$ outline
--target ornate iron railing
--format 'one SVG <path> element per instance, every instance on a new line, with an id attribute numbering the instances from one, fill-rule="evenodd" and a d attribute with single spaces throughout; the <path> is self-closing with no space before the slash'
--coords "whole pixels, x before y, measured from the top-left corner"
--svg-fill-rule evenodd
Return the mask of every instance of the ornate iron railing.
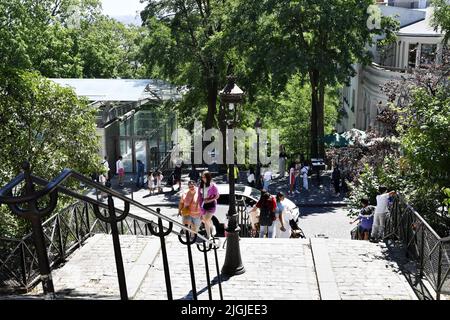
<path id="1" fill-rule="evenodd" d="M 220 299 L 223 298 L 218 264 L 216 239 L 209 240 L 200 234 L 192 232 L 189 228 L 162 214 L 160 209 L 153 210 L 138 202 L 70 170 L 65 170 L 52 183 L 30 174 L 29 167 L 25 166 L 25 173 L 20 175 L 0 190 L 0 203 L 6 203 L 14 213 L 32 222 L 33 232 L 20 239 L 0 239 L 0 288 L 20 288 L 28 290 L 41 280 L 45 295 L 49 298 L 55 298 L 51 270 L 65 260 L 73 251 L 82 246 L 84 241 L 97 232 L 112 234 L 121 299 L 128 299 L 124 267 L 120 245 L 119 234 L 144 235 L 159 236 L 161 243 L 161 254 L 163 261 L 168 300 L 172 300 L 171 280 L 164 238 L 171 234 L 178 235 L 180 242 L 187 246 L 191 273 L 193 298 L 197 299 L 194 268 L 191 246 L 199 240 L 197 247 L 205 256 L 205 264 L 208 264 L 207 253 L 213 250 L 215 261 L 220 295 Z M 70 178 L 82 183 L 107 196 L 107 203 L 77 193 L 63 186 L 64 182 Z M 41 223 L 41 216 L 54 211 L 59 192 L 79 201 Z M 153 220 L 130 214 L 130 204 L 157 218 L 157 222 Z M 212 299 L 212 294 L 209 267 L 205 265 L 209 298 Z M 123 201 L 124 206 L 121 210 L 115 206 L 113 198 Z M 37 185 L 45 186 L 40 191 L 35 190 Z M 48 207 L 41 208 L 43 199 Z M 173 230 L 174 225 L 179 230 Z"/>
<path id="2" fill-rule="evenodd" d="M 385 238 L 390 239 L 398 240 L 402 242 L 407 252 L 408 258 L 412 258 L 417 264 L 417 268 L 419 272 L 418 279 L 425 277 L 431 285 L 436 293 L 436 299 L 440 299 L 441 294 L 450 294 L 450 237 L 445 238 L 441 238 L 421 216 L 409 205 L 406 202 L 402 196 L 398 194 L 394 200 L 393 205 L 386 221 L 386 234 Z"/>

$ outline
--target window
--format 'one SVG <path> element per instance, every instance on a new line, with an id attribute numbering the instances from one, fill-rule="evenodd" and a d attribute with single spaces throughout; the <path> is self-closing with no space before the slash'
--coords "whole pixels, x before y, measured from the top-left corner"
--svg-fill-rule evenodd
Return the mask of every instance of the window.
<path id="1" fill-rule="evenodd" d="M 421 47 L 420 66 L 423 67 L 429 67 L 433 64 L 434 64 L 436 60 L 436 56 L 437 46 L 436 44 L 422 44 Z"/>
<path id="2" fill-rule="evenodd" d="M 408 59 L 408 67 L 413 68 L 417 67 L 416 66 L 416 62 L 417 50 L 418 44 L 409 44 Z"/>

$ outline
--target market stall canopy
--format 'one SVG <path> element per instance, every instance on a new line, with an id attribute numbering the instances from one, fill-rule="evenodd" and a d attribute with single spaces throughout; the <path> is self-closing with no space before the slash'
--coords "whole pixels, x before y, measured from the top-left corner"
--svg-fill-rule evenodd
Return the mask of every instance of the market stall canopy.
<path id="1" fill-rule="evenodd" d="M 364 144 L 367 138 L 367 135 L 364 131 L 353 128 L 341 134 L 341 136 L 348 140 L 349 140 L 350 144 L 357 142 Z"/>
<path id="2" fill-rule="evenodd" d="M 349 145 L 350 143 L 350 141 L 348 139 L 337 133 L 332 133 L 334 134 L 331 134 L 324 136 L 324 142 L 327 146 L 332 147 L 345 147 Z"/>

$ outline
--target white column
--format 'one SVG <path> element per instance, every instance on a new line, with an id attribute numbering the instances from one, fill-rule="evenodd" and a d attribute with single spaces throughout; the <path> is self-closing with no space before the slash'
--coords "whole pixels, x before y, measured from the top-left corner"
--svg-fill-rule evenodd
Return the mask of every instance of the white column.
<path id="1" fill-rule="evenodd" d="M 419 68 L 420 66 L 421 49 L 421 43 L 419 43 L 418 45 L 417 43 L 416 54 L 416 68 Z"/>

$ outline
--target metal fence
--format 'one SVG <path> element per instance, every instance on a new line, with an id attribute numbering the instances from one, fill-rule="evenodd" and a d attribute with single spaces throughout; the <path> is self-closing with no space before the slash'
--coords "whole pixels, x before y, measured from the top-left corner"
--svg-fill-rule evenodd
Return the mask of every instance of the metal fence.
<path id="1" fill-rule="evenodd" d="M 387 218 L 386 225 L 385 238 L 399 240 L 404 244 L 408 257 L 416 261 L 419 272 L 419 278 L 425 278 L 431 285 L 436 293 L 436 299 L 440 299 L 441 294 L 450 294 L 450 237 L 445 238 L 441 238 L 425 220 L 409 205 L 406 202 L 402 196 L 396 196 L 390 213 Z"/>

